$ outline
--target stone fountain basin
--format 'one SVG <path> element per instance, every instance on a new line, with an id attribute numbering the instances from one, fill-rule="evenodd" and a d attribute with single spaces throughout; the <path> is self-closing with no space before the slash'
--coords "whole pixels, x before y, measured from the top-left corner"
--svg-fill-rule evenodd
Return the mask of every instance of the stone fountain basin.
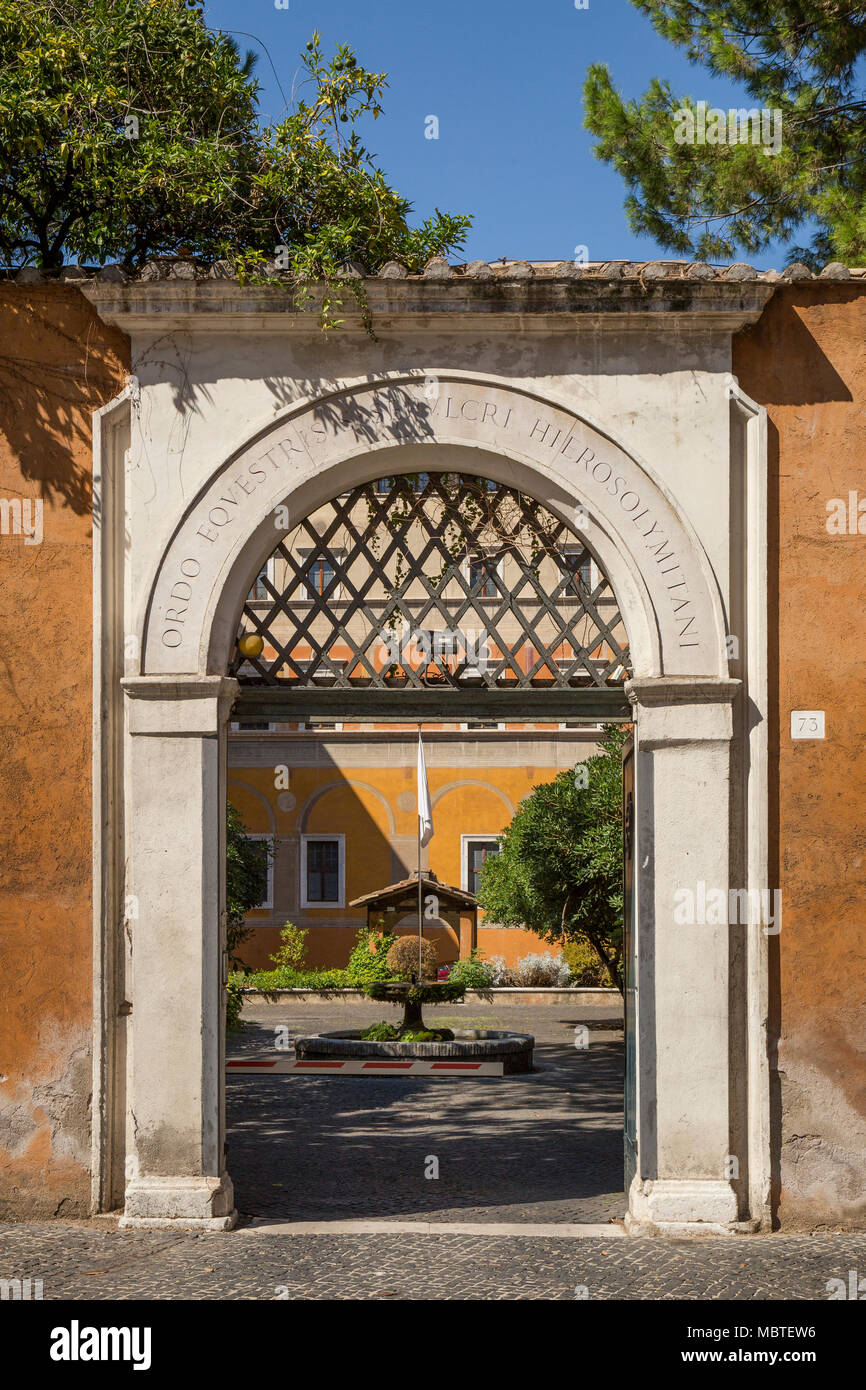
<path id="1" fill-rule="evenodd" d="M 418 1060 L 502 1061 L 504 1075 L 532 1071 L 534 1036 L 506 1031 L 478 1029 L 454 1029 L 453 1041 L 425 1042 L 376 1041 L 361 1039 L 361 1029 L 336 1031 L 318 1035 L 301 1036 L 294 1040 L 297 1060 L 331 1057 L 364 1059 L 369 1058 L 396 1058 Z"/>

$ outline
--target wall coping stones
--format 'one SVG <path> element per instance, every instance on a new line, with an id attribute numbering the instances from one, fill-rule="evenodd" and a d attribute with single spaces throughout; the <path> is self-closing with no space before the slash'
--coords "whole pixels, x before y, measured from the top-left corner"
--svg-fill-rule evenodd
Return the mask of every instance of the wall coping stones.
<path id="1" fill-rule="evenodd" d="M 423 278 L 428 280 L 433 279 L 450 279 L 456 277 L 456 272 L 444 257 L 434 257 L 426 263 L 423 273 Z"/>
<path id="2" fill-rule="evenodd" d="M 351 278 L 417 281 L 439 279 L 460 282 L 495 279 L 512 280 L 677 280 L 718 282 L 722 281 L 775 283 L 780 279 L 787 282 L 818 278 L 826 280 L 866 279 L 866 267 L 849 267 L 838 261 L 827 264 L 817 277 L 803 263 L 795 263 L 782 270 L 758 270 L 742 261 L 726 266 L 697 261 L 658 261 L 642 262 L 618 260 L 578 263 L 569 260 L 551 261 L 472 261 L 452 266 L 444 257 L 433 257 L 420 273 L 409 272 L 401 262 L 387 261 L 376 273 L 368 272 L 359 261 L 346 261 L 344 274 Z M 0 279 L 33 284 L 56 280 L 146 283 L 167 280 L 200 282 L 210 280 L 237 281 L 231 261 L 222 258 L 210 264 L 197 261 L 188 254 L 176 257 L 156 257 L 131 274 L 122 265 L 93 266 L 67 265 L 49 270 L 33 266 L 0 268 Z M 292 278 L 272 260 L 263 267 L 267 277 L 283 282 Z"/>
<path id="3" fill-rule="evenodd" d="M 115 284 L 125 284 L 130 277 L 121 265 L 115 264 L 109 264 L 102 267 L 97 273 L 97 280 L 104 283 Z"/>
<path id="4" fill-rule="evenodd" d="M 809 280 L 814 278 L 812 271 L 802 263 L 793 263 L 786 268 L 781 274 L 780 279 L 787 282 Z"/>
<path id="5" fill-rule="evenodd" d="M 724 273 L 725 280 L 742 281 L 756 278 L 757 273 L 751 265 L 737 262 L 731 265 Z"/>
<path id="6" fill-rule="evenodd" d="M 852 272 L 847 266 L 840 262 L 830 262 L 821 270 L 818 279 L 844 280 L 852 279 Z"/>

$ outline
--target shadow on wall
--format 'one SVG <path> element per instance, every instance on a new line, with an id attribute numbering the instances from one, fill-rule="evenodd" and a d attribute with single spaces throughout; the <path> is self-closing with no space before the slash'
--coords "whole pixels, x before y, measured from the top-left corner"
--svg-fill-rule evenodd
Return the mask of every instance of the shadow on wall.
<path id="1" fill-rule="evenodd" d="M 279 931 L 287 921 L 309 930 L 306 964 L 311 968 L 345 967 L 358 930 L 367 925 L 367 910 L 349 908 L 351 900 L 409 877 L 417 866 L 415 833 L 400 833 L 392 802 L 400 815 L 400 824 L 414 824 L 414 791 L 409 813 L 403 808 L 410 783 L 399 766 L 390 771 L 393 790 L 388 797 L 368 780 L 365 769 L 342 770 L 322 742 L 309 741 L 316 758 L 315 766 L 297 766 L 276 749 L 277 740 L 259 743 L 256 755 L 246 751 L 253 741 L 237 739 L 229 743 L 228 796 L 241 815 L 249 834 L 273 836 L 272 905 L 249 914 L 247 922 L 255 932 L 243 945 L 240 954 L 248 966 L 270 968 L 270 955 L 279 947 Z M 313 907 L 311 899 L 322 883 L 310 888 L 315 841 L 337 844 L 338 863 L 338 900 Z M 436 943 L 441 961 L 452 961 L 459 955 L 457 933 L 449 926 L 427 921 L 424 933 Z M 274 764 L 289 764 L 290 792 L 275 789 Z M 259 765 L 266 750 L 271 750 L 267 767 Z M 422 864 L 428 866 L 428 850 L 423 850 Z M 332 881 L 324 891 L 333 891 Z"/>
<path id="2" fill-rule="evenodd" d="M 129 368 L 129 344 L 126 335 L 103 324 L 83 296 L 74 288 L 23 289 L 10 285 L 0 289 L 0 427 L 12 454 L 18 459 L 23 477 L 38 484 L 45 504 L 61 502 L 78 515 L 89 515 L 91 508 L 91 413 L 116 395 Z"/>

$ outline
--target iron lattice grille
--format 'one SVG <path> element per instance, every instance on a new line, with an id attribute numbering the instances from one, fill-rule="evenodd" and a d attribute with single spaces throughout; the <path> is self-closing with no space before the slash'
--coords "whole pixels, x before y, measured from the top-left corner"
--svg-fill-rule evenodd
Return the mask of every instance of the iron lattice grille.
<path id="1" fill-rule="evenodd" d="M 464 689 L 605 688 L 622 683 L 629 673 L 627 637 L 612 586 L 582 539 L 538 502 L 510 487 L 488 480 L 453 474 L 415 474 L 362 485 L 319 508 L 279 542 L 244 605 L 238 636 L 260 636 L 264 644 L 260 656 L 243 658 L 238 647 L 232 668 L 243 685 L 356 689 L 455 687 Z"/>

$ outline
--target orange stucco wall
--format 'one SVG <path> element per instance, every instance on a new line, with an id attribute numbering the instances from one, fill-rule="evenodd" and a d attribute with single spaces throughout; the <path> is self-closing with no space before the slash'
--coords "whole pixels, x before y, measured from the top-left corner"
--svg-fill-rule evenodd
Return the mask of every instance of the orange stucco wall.
<path id="1" fill-rule="evenodd" d="M 744 389 L 769 409 L 770 539 L 770 773 L 771 885 L 783 889 L 783 930 L 770 940 L 775 1194 L 784 1226 L 866 1222 L 866 1205 L 859 1180 L 866 1143 L 866 1043 L 863 1031 L 866 889 L 863 801 L 866 765 L 861 678 L 866 667 L 861 609 L 866 588 L 866 534 L 832 535 L 827 531 L 827 502 L 866 488 L 866 285 L 820 283 L 780 287 L 759 323 L 735 341 L 733 367 Z M 0 672 L 4 747 L 0 772 L 0 927 L 3 949 L 3 984 L 0 999 L 0 1216 L 84 1213 L 89 1203 L 91 976 L 91 412 L 119 391 L 127 366 L 125 338 L 101 324 L 74 289 L 0 287 L 0 498 L 43 497 L 45 539 L 37 546 L 0 534 Z M 828 735 L 824 742 L 790 742 L 789 717 L 793 708 L 825 709 Z M 441 878 L 459 882 L 459 850 L 442 842 L 432 847 L 431 865 Z M 508 815 L 491 803 L 472 807 L 472 830 L 501 829 Z M 349 881 L 349 897 L 382 884 L 382 864 L 369 862 Z M 383 823 L 380 798 L 352 793 L 376 837 Z M 257 800 L 237 802 L 255 829 Z M 523 954 L 532 938 L 509 932 Z"/>
<path id="2" fill-rule="evenodd" d="M 70 1215 L 89 1211 L 92 933 L 91 914 L 91 414 L 119 391 L 127 368 L 125 337 L 103 326 L 75 289 L 0 287 L 0 499 L 43 498 L 43 543 L 28 546 L 20 535 L 0 534 L 0 675 L 3 754 L 0 758 L 0 913 L 3 952 L 0 1000 L 0 1072 L 4 1073 L 0 1106 L 0 1215 Z"/>
<path id="3" fill-rule="evenodd" d="M 866 1134 L 866 711 L 862 695 L 866 666 L 863 613 L 866 590 L 866 534 L 829 534 L 827 503 L 856 491 L 866 500 L 866 284 L 804 284 L 779 289 L 757 326 L 736 341 L 733 369 L 745 391 L 767 407 L 769 416 L 770 728 L 771 885 L 782 887 L 783 925 L 779 938 L 771 938 L 772 1029 L 774 1037 L 772 1109 L 776 1196 L 783 1225 L 866 1221 L 862 1173 Z M 791 741 L 790 711 L 825 709 L 826 741 Z"/>

